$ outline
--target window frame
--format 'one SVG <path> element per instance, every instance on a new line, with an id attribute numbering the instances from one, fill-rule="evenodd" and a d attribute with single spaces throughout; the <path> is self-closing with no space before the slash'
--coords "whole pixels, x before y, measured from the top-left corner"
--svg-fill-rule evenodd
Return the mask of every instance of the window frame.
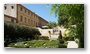
<path id="1" fill-rule="evenodd" d="M 20 16 L 20 22 L 24 21 L 23 20 L 23 16 Z"/>
<path id="2" fill-rule="evenodd" d="M 30 19 L 28 19 L 28 24 L 30 24 Z"/>
<path id="3" fill-rule="evenodd" d="M 26 13 L 26 10 L 23 11 Z"/>
<path id="4" fill-rule="evenodd" d="M 23 11 L 22 7 L 20 7 L 20 11 Z"/>
<path id="5" fill-rule="evenodd" d="M 26 18 L 25 16 L 24 21 L 26 24 Z"/>

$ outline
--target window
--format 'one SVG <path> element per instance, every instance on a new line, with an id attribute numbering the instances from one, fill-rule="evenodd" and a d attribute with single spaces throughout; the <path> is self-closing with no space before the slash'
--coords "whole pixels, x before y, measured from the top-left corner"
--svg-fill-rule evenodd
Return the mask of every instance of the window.
<path id="1" fill-rule="evenodd" d="M 34 17 L 34 13 L 33 16 L 31 17 Z"/>
<path id="2" fill-rule="evenodd" d="M 26 14 L 26 9 L 25 12 Z"/>
<path id="3" fill-rule="evenodd" d="M 37 20 L 37 15 L 36 18 Z"/>
<path id="4" fill-rule="evenodd" d="M 34 20 L 34 24 L 35 26 L 35 22 Z"/>
<path id="5" fill-rule="evenodd" d="M 31 16 L 31 11 L 29 15 Z"/>
<path id="6" fill-rule="evenodd" d="M 36 18 L 37 20 L 37 15 Z"/>
<path id="7" fill-rule="evenodd" d="M 30 15 L 30 12 L 28 12 L 28 15 Z"/>
<path id="8" fill-rule="evenodd" d="M 30 19 L 28 19 L 28 25 L 30 23 Z"/>
<path id="9" fill-rule="evenodd" d="M 20 8 L 20 11 L 22 11 L 22 8 Z"/>
<path id="10" fill-rule="evenodd" d="M 32 13 L 30 15 L 32 18 Z"/>
<path id="11" fill-rule="evenodd" d="M 22 17 L 21 15 L 20 20 L 22 23 Z"/>
<path id="12" fill-rule="evenodd" d="M 35 19 L 35 14 L 34 17 Z"/>
<path id="13" fill-rule="evenodd" d="M 32 21 L 32 26 L 33 24 L 33 19 Z"/>
<path id="14" fill-rule="evenodd" d="M 34 13 L 33 16 L 34 18 Z"/>
<path id="15" fill-rule="evenodd" d="M 14 23 L 14 19 L 10 19 L 12 20 L 10 21 Z"/>
<path id="16" fill-rule="evenodd" d="M 4 7 L 5 11 L 7 8 L 5 5 Z"/>
<path id="17" fill-rule="evenodd" d="M 26 22 L 26 17 L 24 20 L 25 24 Z"/>
<path id="18" fill-rule="evenodd" d="M 14 9 L 14 6 L 11 6 L 12 9 Z"/>
<path id="19" fill-rule="evenodd" d="M 31 23 L 32 25 L 32 21 L 31 19 Z"/>
<path id="20" fill-rule="evenodd" d="M 38 25 L 40 23 L 37 23 L 37 27 Z"/>
<path id="21" fill-rule="evenodd" d="M 35 17 L 36 19 L 36 14 Z"/>
<path id="22" fill-rule="evenodd" d="M 36 21 L 36 25 L 37 27 L 37 23 Z"/>

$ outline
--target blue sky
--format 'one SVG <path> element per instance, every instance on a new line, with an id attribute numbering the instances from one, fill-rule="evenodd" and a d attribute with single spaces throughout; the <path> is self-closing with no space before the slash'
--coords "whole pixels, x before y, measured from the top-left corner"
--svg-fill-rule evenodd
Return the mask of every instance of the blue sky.
<path id="1" fill-rule="evenodd" d="M 35 13 L 43 18 L 49 22 L 52 21 L 57 22 L 57 19 L 59 18 L 55 17 L 55 14 L 53 12 L 51 16 L 50 13 L 51 6 L 50 4 L 48 8 L 46 4 L 21 4 L 24 6 Z"/>

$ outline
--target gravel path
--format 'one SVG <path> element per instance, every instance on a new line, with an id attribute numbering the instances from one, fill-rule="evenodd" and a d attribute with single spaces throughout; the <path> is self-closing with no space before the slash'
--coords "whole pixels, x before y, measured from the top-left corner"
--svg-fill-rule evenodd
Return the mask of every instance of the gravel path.
<path id="1" fill-rule="evenodd" d="M 78 48 L 78 44 L 74 41 L 68 41 L 67 49 L 68 48 Z"/>

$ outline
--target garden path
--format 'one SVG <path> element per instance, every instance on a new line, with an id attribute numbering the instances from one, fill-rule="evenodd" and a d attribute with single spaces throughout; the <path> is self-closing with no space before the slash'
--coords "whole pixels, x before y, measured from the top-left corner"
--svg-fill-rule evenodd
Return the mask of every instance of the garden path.
<path id="1" fill-rule="evenodd" d="M 78 48 L 78 44 L 74 41 L 68 41 L 67 49 L 68 48 Z"/>

